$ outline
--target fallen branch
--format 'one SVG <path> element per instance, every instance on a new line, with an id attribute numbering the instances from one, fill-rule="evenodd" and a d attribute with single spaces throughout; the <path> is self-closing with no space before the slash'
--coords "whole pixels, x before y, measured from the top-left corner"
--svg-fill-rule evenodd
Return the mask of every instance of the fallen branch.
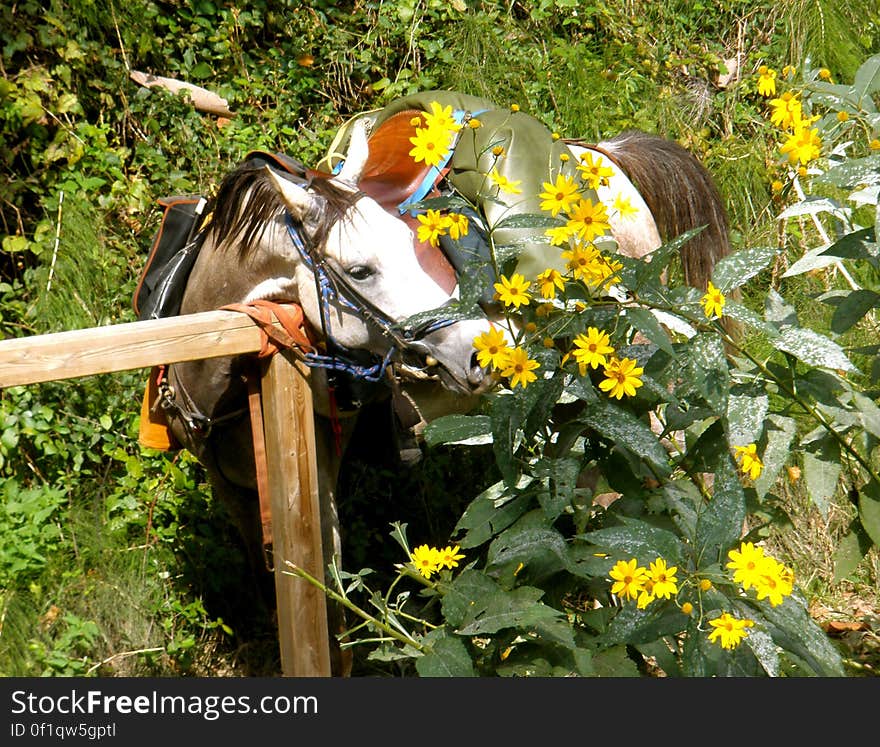
<path id="1" fill-rule="evenodd" d="M 223 117 L 231 118 L 235 115 L 228 107 L 228 101 L 216 94 L 204 88 L 185 82 L 132 70 L 130 76 L 132 80 L 145 87 L 160 87 L 175 93 L 182 91 L 186 92 L 193 105 L 197 110 Z"/>

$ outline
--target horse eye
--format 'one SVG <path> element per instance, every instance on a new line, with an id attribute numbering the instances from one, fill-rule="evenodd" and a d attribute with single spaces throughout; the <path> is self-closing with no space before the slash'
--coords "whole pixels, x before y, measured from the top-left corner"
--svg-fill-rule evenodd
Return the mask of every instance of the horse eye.
<path id="1" fill-rule="evenodd" d="M 366 265 L 355 265 L 346 269 L 346 274 L 353 279 L 357 281 L 365 281 L 375 274 L 373 269 Z"/>

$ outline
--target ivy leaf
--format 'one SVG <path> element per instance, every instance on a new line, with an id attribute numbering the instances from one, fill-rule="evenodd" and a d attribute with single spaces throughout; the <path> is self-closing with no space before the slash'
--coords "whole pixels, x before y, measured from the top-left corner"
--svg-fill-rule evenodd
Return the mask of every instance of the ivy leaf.
<path id="1" fill-rule="evenodd" d="M 734 289 L 743 285 L 746 281 L 762 272 L 777 255 L 780 250 L 770 247 L 757 247 L 739 250 L 717 261 L 712 271 L 712 283 L 724 293 L 728 293 Z"/>

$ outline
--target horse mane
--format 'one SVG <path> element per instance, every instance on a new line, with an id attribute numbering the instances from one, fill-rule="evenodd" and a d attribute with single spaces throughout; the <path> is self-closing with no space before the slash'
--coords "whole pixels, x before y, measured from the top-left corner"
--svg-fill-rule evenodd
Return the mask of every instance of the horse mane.
<path id="1" fill-rule="evenodd" d="M 705 289 L 715 263 L 730 252 L 727 215 L 717 188 L 708 172 L 691 153 L 674 141 L 635 130 L 629 130 L 599 144 L 622 169 L 645 200 L 653 216 L 662 239 L 667 242 L 689 230 L 703 225 L 707 227 L 681 248 L 681 259 L 685 283 L 699 289 Z"/>
<path id="2" fill-rule="evenodd" d="M 227 175 L 222 181 L 206 212 L 212 216 L 207 230 L 217 246 L 237 245 L 240 258 L 244 259 L 256 249 L 266 228 L 285 208 L 283 200 L 267 174 L 264 164 L 255 165 L 251 162 L 245 162 Z M 300 232 L 308 245 L 317 249 L 324 247 L 330 227 L 341 219 L 361 195 L 339 186 L 320 173 L 315 179 L 297 181 L 322 198 L 321 209 L 306 217 L 307 229 Z M 303 223 L 295 219 L 294 224 L 300 229 L 304 228 Z"/>

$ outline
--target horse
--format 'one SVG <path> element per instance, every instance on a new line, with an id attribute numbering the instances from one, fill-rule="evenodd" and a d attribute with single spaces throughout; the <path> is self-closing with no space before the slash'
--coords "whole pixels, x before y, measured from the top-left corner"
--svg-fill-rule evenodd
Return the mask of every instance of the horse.
<path id="1" fill-rule="evenodd" d="M 453 265 L 435 248 L 415 239 L 413 221 L 397 209 L 398 197 L 388 198 L 388 185 L 376 187 L 384 170 L 365 122 L 352 128 L 341 168 L 309 170 L 306 178 L 294 178 L 271 165 L 246 162 L 224 178 L 210 205 L 198 255 L 184 290 L 181 315 L 267 300 L 295 303 L 303 309 L 306 327 L 317 350 L 310 379 L 316 420 L 316 443 L 325 564 L 342 554 L 336 497 L 339 470 L 360 409 L 369 401 L 403 394 L 422 426 L 440 415 L 471 410 L 498 382 L 476 362 L 473 340 L 500 320 L 489 309 L 481 318 L 446 320 L 442 311 L 459 296 Z M 593 145 L 573 140 L 567 145 L 575 155 L 589 150 L 605 158 L 613 172 L 600 186 L 600 198 L 624 194 L 639 211 L 636 221 L 612 221 L 611 231 L 621 254 L 645 258 L 664 241 L 698 226 L 710 227 L 681 250 L 686 279 L 703 285 L 715 261 L 729 252 L 725 213 L 719 193 L 697 159 L 675 143 L 658 136 L 629 132 Z M 179 363 L 168 367 L 167 421 L 175 439 L 204 466 L 212 491 L 229 509 L 244 538 L 255 573 L 265 572 L 251 427 L 247 416 L 246 357 L 234 356 Z M 333 649 L 333 674 L 346 674 L 351 660 Z M 349 386 L 344 403 L 337 400 L 340 380 Z M 339 617 L 330 619 L 330 633 L 343 631 Z M 406 321 L 417 315 L 422 320 L 416 328 L 406 328 Z"/>

